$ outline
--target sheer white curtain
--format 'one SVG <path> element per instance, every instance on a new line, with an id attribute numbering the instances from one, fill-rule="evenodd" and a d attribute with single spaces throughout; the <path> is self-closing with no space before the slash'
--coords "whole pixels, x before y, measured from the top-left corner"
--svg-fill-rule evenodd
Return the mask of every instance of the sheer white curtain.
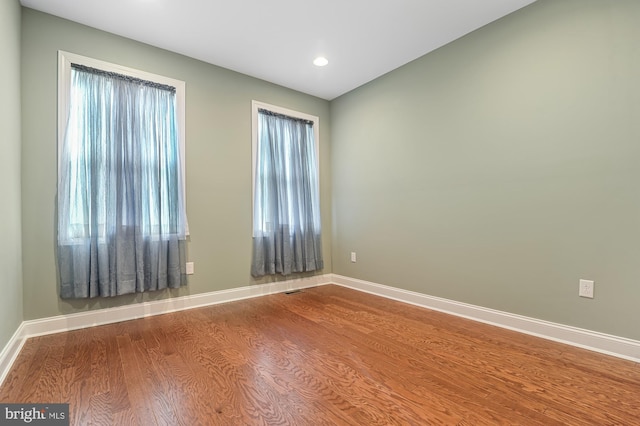
<path id="1" fill-rule="evenodd" d="M 295 272 L 315 271 L 323 268 L 319 197 L 318 164 L 316 153 L 313 123 L 261 109 L 258 112 L 258 141 L 254 189 L 253 258 L 251 271 L 253 276 L 260 276 L 279 273 L 285 275 Z"/>
<path id="2" fill-rule="evenodd" d="M 57 256 L 60 275 L 60 293 L 62 298 L 81 298 L 116 295 L 177 287 L 186 284 L 185 265 L 186 223 L 179 142 L 177 126 L 175 88 L 85 67 L 73 65 L 71 70 L 70 111 L 59 164 L 58 201 L 58 235 Z"/>

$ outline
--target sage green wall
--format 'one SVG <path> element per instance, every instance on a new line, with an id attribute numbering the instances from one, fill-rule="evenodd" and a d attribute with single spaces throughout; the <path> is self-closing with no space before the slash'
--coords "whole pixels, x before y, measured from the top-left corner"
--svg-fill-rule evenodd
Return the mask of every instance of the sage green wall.
<path id="1" fill-rule="evenodd" d="M 20 171 L 21 143 L 20 124 L 21 120 L 20 105 L 20 42 L 21 10 L 18 0 L 0 1 L 0 53 L 4 61 L 0 69 L 0 125 L 2 142 L 0 160 L 0 194 L 2 194 L 2 205 L 0 217 L 0 286 L 2 293 L 0 300 L 0 353 L 22 322 L 22 274 L 21 251 L 21 196 Z"/>
<path id="2" fill-rule="evenodd" d="M 22 55 L 23 121 L 23 218 L 24 316 L 26 320 L 138 302 L 171 296 L 202 293 L 255 284 L 250 275 L 252 225 L 251 218 L 251 99 L 257 100 L 316 115 L 320 118 L 321 194 L 325 272 L 331 272 L 331 228 L 329 114 L 328 102 L 211 65 L 29 9 L 23 9 Z M 195 275 L 191 276 L 188 287 L 179 291 L 151 293 L 85 301 L 62 301 L 57 294 L 54 222 L 56 186 L 56 148 L 57 50 L 63 50 L 183 80 L 187 88 L 186 113 L 187 210 L 191 235 L 188 251 L 190 260 L 195 262 Z"/>
<path id="3" fill-rule="evenodd" d="M 334 273 L 518 314 L 640 340 L 640 34 L 640 3 L 636 0 L 541 0 L 337 99 L 331 103 L 333 200 L 334 214 L 333 263 Z M 578 279 L 596 280 L 595 299 L 578 298 Z M 349 251 L 357 251 L 357 263 L 350 263 Z"/>

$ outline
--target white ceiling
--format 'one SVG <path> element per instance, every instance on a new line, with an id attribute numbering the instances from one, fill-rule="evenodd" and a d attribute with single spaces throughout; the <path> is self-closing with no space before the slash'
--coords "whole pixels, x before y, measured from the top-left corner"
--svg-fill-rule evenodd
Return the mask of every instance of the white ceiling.
<path id="1" fill-rule="evenodd" d="M 329 100 L 341 95 L 468 33 L 531 3 L 536 0 L 326 0 L 320 1 L 294 0 L 21 0 L 21 5 L 165 49 Z M 311 63 L 319 55 L 328 57 L 329 65 L 319 68 Z"/>

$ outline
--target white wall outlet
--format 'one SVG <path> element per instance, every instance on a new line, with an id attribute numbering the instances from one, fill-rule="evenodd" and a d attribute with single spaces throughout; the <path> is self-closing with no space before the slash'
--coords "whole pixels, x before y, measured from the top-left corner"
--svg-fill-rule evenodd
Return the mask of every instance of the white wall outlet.
<path id="1" fill-rule="evenodd" d="M 356 254 L 356 252 L 351 252 L 350 257 L 352 263 L 356 263 L 357 259 Z"/>
<path id="2" fill-rule="evenodd" d="M 594 281 L 590 280 L 579 279 L 579 296 L 581 297 L 590 298 L 594 298 Z"/>
<path id="3" fill-rule="evenodd" d="M 186 265 L 186 273 L 187 275 L 191 275 L 194 274 L 194 262 L 187 262 Z"/>

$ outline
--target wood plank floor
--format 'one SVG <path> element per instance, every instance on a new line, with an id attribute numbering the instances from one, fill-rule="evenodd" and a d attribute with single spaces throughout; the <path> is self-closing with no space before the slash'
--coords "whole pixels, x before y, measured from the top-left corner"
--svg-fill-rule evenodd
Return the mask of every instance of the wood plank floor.
<path id="1" fill-rule="evenodd" d="M 472 425 L 627 425 L 640 424 L 640 365 L 634 363 L 331 285 L 287 295 L 279 294 L 127 322 L 29 339 L 0 390 L 0 402 L 70 402 L 71 424 L 124 425 Z"/>

